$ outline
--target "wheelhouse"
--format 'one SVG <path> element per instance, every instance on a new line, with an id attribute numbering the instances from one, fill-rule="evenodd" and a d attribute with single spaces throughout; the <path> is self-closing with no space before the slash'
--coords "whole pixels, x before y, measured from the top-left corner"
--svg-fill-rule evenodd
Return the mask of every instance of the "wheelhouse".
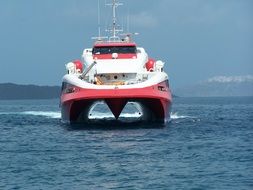
<path id="1" fill-rule="evenodd" d="M 135 57 L 136 59 L 137 49 L 136 44 L 132 43 L 103 43 L 99 44 L 95 44 L 92 50 L 93 57 L 99 59 L 110 59 L 112 58 L 112 54 L 116 54 L 115 53 L 119 56 L 116 58 L 131 58 Z"/>

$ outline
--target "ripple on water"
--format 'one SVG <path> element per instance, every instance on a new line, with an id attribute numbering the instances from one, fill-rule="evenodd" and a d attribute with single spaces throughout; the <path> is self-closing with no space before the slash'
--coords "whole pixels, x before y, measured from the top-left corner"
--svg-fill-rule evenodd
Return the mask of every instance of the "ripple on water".
<path id="1" fill-rule="evenodd" d="M 77 128 L 71 127 L 61 123 L 58 107 L 58 101 L 26 102 L 5 102 L 0 108 L 0 137 L 0 189 L 49 189 L 168 189 L 251 189 L 253 178 L 253 136 L 252 121 L 253 105 L 252 100 L 228 99 L 188 99 L 180 98 L 175 99 L 170 121 L 166 123 L 166 127 L 161 127 L 156 124 L 148 127 L 140 123 L 136 123 L 129 127 L 120 123 L 105 123 L 104 126 L 116 125 L 116 128 Z"/>

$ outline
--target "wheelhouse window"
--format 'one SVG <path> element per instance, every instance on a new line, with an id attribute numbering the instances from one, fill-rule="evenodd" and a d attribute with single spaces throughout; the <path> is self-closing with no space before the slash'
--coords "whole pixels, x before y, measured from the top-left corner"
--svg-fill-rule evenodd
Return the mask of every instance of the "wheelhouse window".
<path id="1" fill-rule="evenodd" d="M 137 50 L 136 46 L 104 46 L 100 47 L 94 47 L 92 51 L 93 55 L 106 54 L 118 53 L 119 54 L 136 54 Z"/>

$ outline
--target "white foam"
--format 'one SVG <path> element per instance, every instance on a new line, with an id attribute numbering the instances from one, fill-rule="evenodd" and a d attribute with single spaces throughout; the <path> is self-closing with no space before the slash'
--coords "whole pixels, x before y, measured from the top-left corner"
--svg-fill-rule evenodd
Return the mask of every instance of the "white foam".
<path id="1" fill-rule="evenodd" d="M 192 118 L 196 119 L 195 118 L 195 117 L 184 115 L 178 115 L 177 111 L 176 113 L 171 113 L 170 117 L 172 120 L 179 119 Z"/>
<path id="2" fill-rule="evenodd" d="M 105 118 L 109 119 L 107 118 L 113 118 L 114 117 L 110 112 L 106 113 L 97 112 L 93 112 L 93 113 L 89 115 L 89 119 L 105 119 L 103 118 L 107 119 Z"/>
<path id="3" fill-rule="evenodd" d="M 49 118 L 57 119 L 61 118 L 61 113 L 56 111 L 26 111 L 22 112 L 0 112 L 0 115 L 18 114 L 24 115 L 28 115 L 41 116 Z M 114 119 L 114 117 L 112 113 L 110 112 L 102 113 L 104 112 L 98 112 L 94 111 L 89 117 L 89 119 Z M 187 119 L 197 119 L 196 117 L 185 115 L 181 115 L 176 112 L 174 113 L 172 112 L 170 116 L 170 120 Z M 138 118 L 142 116 L 142 115 L 139 114 L 139 112 L 134 112 L 136 113 L 122 113 L 120 116 L 120 118 Z"/>
<path id="4" fill-rule="evenodd" d="M 17 114 L 17 112 L 0 112 L 0 115 L 6 115 Z"/>
<path id="5" fill-rule="evenodd" d="M 114 118 L 113 114 L 109 112 L 105 113 L 101 112 L 92 112 L 92 113 L 89 117 L 89 119 L 109 119 Z M 122 113 L 119 118 L 139 118 L 141 115 L 140 116 L 139 112 L 134 112 L 136 113 Z"/>
<path id="6" fill-rule="evenodd" d="M 138 118 L 142 116 L 139 112 L 134 112 L 136 113 L 123 113 L 119 116 L 121 117 L 128 118 Z"/>
<path id="7" fill-rule="evenodd" d="M 24 112 L 20 112 L 20 114 L 31 115 L 37 116 L 41 116 L 45 117 L 52 118 L 56 119 L 61 118 L 61 114 L 60 112 L 44 111 L 26 111 Z"/>

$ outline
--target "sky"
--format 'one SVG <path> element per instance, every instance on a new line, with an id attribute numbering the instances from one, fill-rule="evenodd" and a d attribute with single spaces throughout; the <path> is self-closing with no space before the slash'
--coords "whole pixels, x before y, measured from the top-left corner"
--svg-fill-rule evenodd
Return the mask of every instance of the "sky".
<path id="1" fill-rule="evenodd" d="M 125 5 L 118 7 L 118 21 L 123 27 L 125 31 L 136 32 L 140 33 L 134 39 L 137 45 L 145 48 L 150 57 L 163 60 L 165 64 L 165 70 L 169 75 L 172 88 L 177 88 L 199 82 L 215 76 L 230 76 L 253 75 L 253 0 L 120 0 Z M 62 78 L 65 73 L 65 64 L 76 59 L 80 59 L 83 49 L 92 47 L 94 41 L 90 38 L 98 35 L 98 0 L 0 0 L 0 83 L 10 82 L 20 84 L 53 85 L 61 85 Z M 101 18 L 101 27 L 103 32 L 110 22 L 111 9 L 105 6 L 105 1 L 109 4 L 110 0 L 100 0 Z"/>

